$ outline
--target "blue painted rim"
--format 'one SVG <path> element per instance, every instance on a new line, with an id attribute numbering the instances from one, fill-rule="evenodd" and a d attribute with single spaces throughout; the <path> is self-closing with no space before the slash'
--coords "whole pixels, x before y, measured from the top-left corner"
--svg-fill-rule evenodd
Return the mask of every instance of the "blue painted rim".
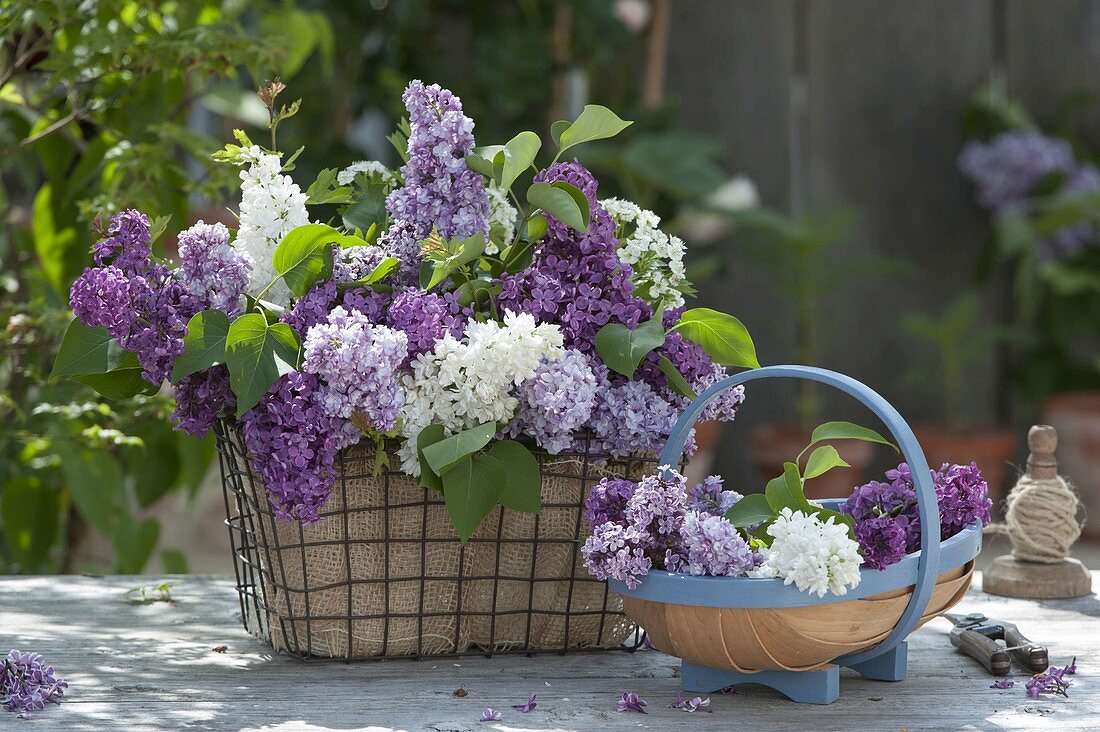
<path id="1" fill-rule="evenodd" d="M 896 570 L 903 575 L 894 585 L 867 594 L 892 590 L 912 584 L 914 591 L 898 623 L 882 643 L 871 649 L 838 659 L 838 663 L 851 664 L 860 663 L 876 657 L 898 645 L 916 628 L 934 590 L 937 575 L 941 572 L 939 509 L 927 461 L 912 430 L 895 408 L 876 392 L 857 380 L 834 371 L 801 365 L 782 365 L 754 369 L 731 376 L 716 383 L 697 396 L 687 408 L 674 426 L 660 456 L 660 465 L 678 465 L 691 430 L 708 404 L 724 391 L 754 380 L 769 378 L 793 378 L 810 380 L 833 387 L 851 396 L 869 409 L 889 430 L 912 472 L 922 530 L 920 551 L 899 563 L 910 569 L 915 560 L 915 577 L 911 577 L 912 569 Z M 741 587 L 759 597 L 757 607 L 782 607 L 781 601 L 794 602 L 797 589 L 773 579 L 727 578 L 708 578 L 731 587 Z M 826 602 L 826 598 L 804 595 L 808 600 L 791 606 L 809 606 Z M 862 579 L 875 585 L 888 580 L 875 580 L 868 570 Z M 716 590 L 715 595 L 728 596 L 729 590 Z M 893 578 L 892 567 L 882 571 Z M 696 581 L 709 579 L 689 577 Z M 684 590 L 675 593 L 682 598 Z"/>

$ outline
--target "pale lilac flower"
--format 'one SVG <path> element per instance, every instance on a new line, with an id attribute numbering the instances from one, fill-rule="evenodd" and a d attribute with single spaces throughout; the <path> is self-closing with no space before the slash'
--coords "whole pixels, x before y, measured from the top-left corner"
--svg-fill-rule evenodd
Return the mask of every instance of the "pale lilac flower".
<path id="1" fill-rule="evenodd" d="M 686 701 L 684 707 L 685 712 L 693 713 L 698 711 L 711 712 L 709 698 L 694 697 L 691 699 Z"/>
<path id="2" fill-rule="evenodd" d="M 1005 679 L 998 679 L 991 684 L 989 688 L 1001 689 L 1007 689 L 1012 687 L 1016 684 L 1013 680 Z"/>
<path id="3" fill-rule="evenodd" d="M 537 698 L 537 694 L 532 693 L 524 704 L 512 705 L 514 709 L 522 713 L 527 713 L 533 711 L 537 706 L 536 700 Z"/>
<path id="4" fill-rule="evenodd" d="M 180 264 L 177 273 L 184 290 L 183 305 L 191 314 L 208 309 L 222 310 L 231 316 L 239 314 L 242 308 L 243 295 L 248 285 L 252 264 L 249 255 L 230 246 L 230 232 L 222 223 L 208 224 L 201 221 L 179 234 L 178 241 Z"/>
<path id="5" fill-rule="evenodd" d="M 543 358 L 534 375 L 521 384 L 518 391 L 519 412 L 506 431 L 512 436 L 532 436 L 538 445 L 551 454 L 557 454 L 571 448 L 574 442 L 574 435 L 589 419 L 597 399 L 597 381 L 586 356 L 578 350 L 567 349 L 561 357 L 556 359 Z"/>
<path id="6" fill-rule="evenodd" d="M 485 708 L 479 722 L 498 721 L 502 719 L 502 712 L 489 708 Z"/>
<path id="7" fill-rule="evenodd" d="M 628 711 L 642 713 L 646 713 L 645 708 L 649 704 L 643 700 L 634 692 L 623 692 L 617 703 L 618 711 L 623 712 Z"/>

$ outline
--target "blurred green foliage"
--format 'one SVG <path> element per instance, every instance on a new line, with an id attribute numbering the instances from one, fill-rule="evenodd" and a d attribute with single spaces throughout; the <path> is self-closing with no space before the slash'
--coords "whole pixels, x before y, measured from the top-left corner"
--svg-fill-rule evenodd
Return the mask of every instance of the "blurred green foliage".
<path id="1" fill-rule="evenodd" d="M 1044 241 L 1063 228 L 1081 225 L 1092 227 L 1092 238 L 1100 237 L 1100 192 L 1075 192 L 1062 187 L 1062 180 L 1057 176 L 1043 183 L 1022 204 L 992 217 L 990 239 L 978 274 L 984 283 L 1000 270 L 1011 280 L 1012 307 L 1001 326 L 1012 337 L 1006 341 L 1012 374 L 1023 397 L 1033 405 L 1050 394 L 1074 390 L 1100 389 L 1100 247 L 1093 241 L 1074 254 L 1051 257 L 1044 253 Z M 993 83 L 979 90 L 963 113 L 963 127 L 968 137 L 985 141 L 1010 130 L 1041 128 L 1024 106 L 1008 94 L 1003 84 Z M 1094 101 L 1078 95 L 1065 101 L 1053 129 L 1044 133 L 1068 141 L 1078 162 L 1100 164 L 1098 152 L 1088 146 L 1077 132 L 1074 114 Z"/>
<path id="2" fill-rule="evenodd" d="M 140 573 L 158 547 L 161 525 L 146 511 L 174 491 L 197 489 L 211 461 L 214 446 L 171 431 L 171 400 L 163 395 L 141 396 L 107 405 L 90 389 L 71 382 L 50 382 L 47 377 L 66 321 L 68 284 L 89 263 L 94 219 L 125 207 L 172 214 L 176 230 L 188 224 L 197 203 L 222 200 L 236 181 L 235 171 L 213 165 L 208 153 L 220 145 L 220 127 L 197 101 L 214 84 L 251 90 L 262 73 L 290 72 L 318 50 L 331 49 L 331 29 L 320 15 L 304 14 L 287 4 L 193 2 L 34 0 L 6 3 L 0 18 L 0 201 L 5 212 L 0 238 L 0 505 L 0 572 L 101 571 Z M 112 557 L 104 567 L 78 552 L 93 534 L 102 538 Z M 186 571 L 186 557 L 179 549 L 163 549 L 159 556 L 166 571 Z M 306 44 L 299 35 L 289 53 L 283 44 L 291 21 L 316 29 Z"/>

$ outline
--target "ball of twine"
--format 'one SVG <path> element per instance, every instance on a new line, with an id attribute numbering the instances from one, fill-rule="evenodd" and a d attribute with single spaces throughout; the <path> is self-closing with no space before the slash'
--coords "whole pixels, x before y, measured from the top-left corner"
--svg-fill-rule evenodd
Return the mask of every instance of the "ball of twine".
<path id="1" fill-rule="evenodd" d="M 988 527 L 992 532 L 1007 534 L 1012 544 L 1012 555 L 1021 560 L 1053 564 L 1061 562 L 1068 556 L 1072 545 L 1080 536 L 1081 528 L 1077 518 L 1080 503 L 1076 494 L 1063 478 L 1037 479 L 1024 474 L 1006 498 L 1006 519 L 1004 524 L 995 524 Z"/>

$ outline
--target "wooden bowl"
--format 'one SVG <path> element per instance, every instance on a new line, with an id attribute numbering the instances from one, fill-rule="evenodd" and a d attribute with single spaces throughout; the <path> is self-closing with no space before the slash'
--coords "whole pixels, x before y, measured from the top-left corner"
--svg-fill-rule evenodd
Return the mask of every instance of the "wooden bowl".
<path id="1" fill-rule="evenodd" d="M 808 671 L 823 667 L 838 657 L 866 650 L 883 641 L 899 621 L 913 593 L 913 586 L 851 600 L 799 607 L 769 608 L 720 607 L 666 603 L 624 595 L 624 610 L 629 617 L 645 629 L 654 646 L 662 651 L 699 666 L 750 673 L 766 670 Z M 931 599 L 921 616 L 920 625 L 940 615 L 959 602 L 969 588 L 974 565 L 972 561 L 938 575 Z"/>

